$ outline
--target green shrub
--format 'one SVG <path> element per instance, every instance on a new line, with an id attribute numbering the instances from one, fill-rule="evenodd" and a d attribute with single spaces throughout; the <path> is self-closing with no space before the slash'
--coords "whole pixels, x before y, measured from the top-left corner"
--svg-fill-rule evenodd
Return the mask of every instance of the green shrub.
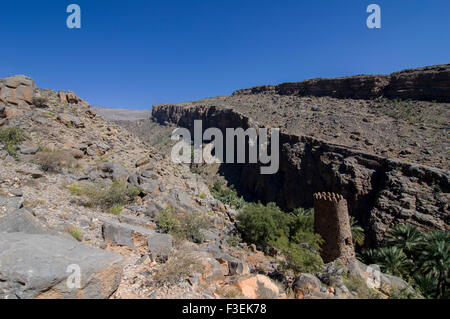
<path id="1" fill-rule="evenodd" d="M 65 230 L 68 233 L 74 238 L 78 241 L 80 241 L 81 243 L 83 236 L 82 232 L 79 228 L 73 227 L 66 227 Z"/>
<path id="2" fill-rule="evenodd" d="M 222 203 L 227 204 L 236 208 L 239 209 L 243 208 L 245 204 L 246 204 L 244 199 L 243 198 L 238 196 L 235 190 L 225 187 L 222 182 L 216 181 L 218 182 L 215 182 L 213 187 L 210 191 L 212 195 L 215 199 L 220 200 Z"/>
<path id="3" fill-rule="evenodd" d="M 155 220 L 156 224 L 160 230 L 164 233 L 170 233 L 176 230 L 176 229 L 179 225 L 179 221 L 178 220 L 173 212 L 172 208 L 169 207 L 161 211 L 157 216 Z"/>
<path id="4" fill-rule="evenodd" d="M 15 127 L 0 130 L 0 144 L 3 144 L 5 149 L 11 157 L 17 158 L 17 154 L 18 146 L 16 146 L 25 140 L 25 134 L 23 130 L 19 128 Z"/>
<path id="5" fill-rule="evenodd" d="M 69 185 L 68 189 L 71 194 L 76 196 L 80 196 L 84 198 L 84 205 L 90 207 L 100 207 L 108 210 L 114 207 L 126 205 L 133 202 L 140 193 L 140 189 L 128 185 L 118 181 L 113 181 L 113 184 L 101 183 L 77 184 Z"/>
<path id="6" fill-rule="evenodd" d="M 319 255 L 311 250 L 305 247 L 300 246 L 296 242 L 289 241 L 287 237 L 280 237 L 273 245 L 284 255 L 284 260 L 278 260 L 283 269 L 288 269 L 292 270 L 295 274 L 302 273 L 314 273 L 320 271 L 321 267 L 323 266 L 323 262 Z"/>
<path id="7" fill-rule="evenodd" d="M 265 248 L 269 246 L 281 236 L 289 234 L 289 229 L 288 216 L 272 203 L 265 206 L 259 203 L 257 204 L 252 203 L 245 206 L 242 211 L 237 217 L 239 224 L 239 230 L 243 239 L 248 243 L 252 243 Z"/>
<path id="8" fill-rule="evenodd" d="M 245 206 L 237 218 L 239 222 L 239 230 L 242 237 L 246 242 L 258 245 L 267 251 L 271 247 L 277 248 L 284 255 L 279 261 L 283 268 L 292 270 L 297 273 L 300 272 L 313 272 L 318 270 L 322 265 L 322 261 L 318 253 L 320 249 L 321 239 L 319 235 L 314 233 L 314 216 L 312 210 L 297 209 L 293 213 L 289 214 L 282 211 L 273 203 L 266 205 L 252 203 Z"/>
<path id="9" fill-rule="evenodd" d="M 123 206 L 119 205 L 116 205 L 110 208 L 110 213 L 113 215 L 120 215 L 123 211 Z"/>
<path id="10" fill-rule="evenodd" d="M 204 236 L 200 230 L 207 229 L 209 225 L 208 221 L 202 214 L 197 212 L 192 213 L 183 215 L 180 221 L 181 227 L 178 232 L 186 239 L 195 243 L 201 243 L 205 240 Z"/>
<path id="11" fill-rule="evenodd" d="M 201 231 L 201 230 L 209 228 L 209 223 L 206 217 L 201 214 L 202 213 L 194 212 L 178 216 L 179 215 L 174 214 L 172 209 L 168 208 L 160 212 L 156 218 L 155 222 L 161 231 L 165 233 L 170 233 L 175 237 L 179 239 L 187 240 L 191 241 L 195 243 L 201 243 L 205 240 L 204 236 Z"/>

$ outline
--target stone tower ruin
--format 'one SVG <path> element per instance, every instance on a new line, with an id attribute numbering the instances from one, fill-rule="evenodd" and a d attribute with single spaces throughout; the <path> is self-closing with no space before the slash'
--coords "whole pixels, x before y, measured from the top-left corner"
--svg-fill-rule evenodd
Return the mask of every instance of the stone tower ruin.
<path id="1" fill-rule="evenodd" d="M 321 247 L 321 256 L 325 263 L 333 261 L 337 259 L 347 259 L 355 257 L 355 253 L 352 238 L 347 202 L 342 196 L 334 193 L 316 193 L 314 196 L 314 222 L 315 232 L 319 234 L 324 241 Z"/>

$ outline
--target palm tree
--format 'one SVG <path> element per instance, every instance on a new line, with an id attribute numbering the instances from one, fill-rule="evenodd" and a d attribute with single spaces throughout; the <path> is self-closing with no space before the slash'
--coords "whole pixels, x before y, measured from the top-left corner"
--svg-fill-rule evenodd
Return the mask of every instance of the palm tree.
<path id="1" fill-rule="evenodd" d="M 448 292 L 448 277 L 450 265 L 450 257 L 449 253 L 450 245 L 450 234 L 437 231 L 427 233 L 421 255 L 421 262 L 422 260 L 421 270 L 423 274 L 436 278 L 437 280 L 435 289 L 437 297 L 445 297 Z"/>
<path id="2" fill-rule="evenodd" d="M 415 277 L 414 278 L 415 288 L 419 290 L 419 291 L 424 297 L 431 298 L 435 295 L 435 292 L 437 283 L 436 279 L 432 277 L 429 275 L 425 275 L 418 273 L 413 276 Z"/>
<path id="3" fill-rule="evenodd" d="M 388 235 L 391 236 L 386 239 L 387 244 L 398 248 L 404 251 L 406 255 L 410 258 L 415 254 L 417 254 L 417 250 L 419 246 L 423 244 L 423 238 L 422 234 L 415 226 L 408 224 L 399 224 L 389 231 Z"/>
<path id="4" fill-rule="evenodd" d="M 352 216 L 350 216 L 350 224 L 353 241 L 354 246 L 355 245 L 362 246 L 364 243 L 365 238 L 364 229 L 360 226 L 358 224 L 356 219 Z"/>
<path id="5" fill-rule="evenodd" d="M 394 246 L 386 247 L 379 249 L 376 258 L 378 262 L 384 271 L 393 275 L 401 277 L 403 275 L 407 275 L 412 264 L 411 260 L 409 260 L 405 253 L 400 249 Z"/>

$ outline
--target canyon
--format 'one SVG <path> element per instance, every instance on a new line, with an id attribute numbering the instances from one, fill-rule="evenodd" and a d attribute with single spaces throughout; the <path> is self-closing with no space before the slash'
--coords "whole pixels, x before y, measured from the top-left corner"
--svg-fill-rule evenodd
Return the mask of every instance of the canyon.
<path id="1" fill-rule="evenodd" d="M 223 172 L 241 194 L 263 203 L 274 202 L 285 210 L 291 210 L 298 207 L 312 207 L 313 194 L 317 192 L 332 192 L 340 194 L 347 198 L 350 214 L 355 216 L 368 235 L 367 245 L 376 246 L 382 241 L 388 229 L 399 223 L 413 224 L 424 230 L 432 229 L 449 230 L 450 175 L 448 169 L 448 150 L 442 168 L 432 167 L 428 158 L 422 162 L 414 158 L 410 161 L 377 154 L 366 150 L 364 145 L 346 145 L 346 139 L 337 143 L 322 136 L 295 134 L 290 133 L 289 127 L 283 127 L 280 136 L 280 170 L 274 175 L 260 175 L 258 164 L 223 164 L 219 171 Z M 153 107 L 152 117 L 160 123 L 169 123 L 192 130 L 194 121 L 202 120 L 204 130 L 215 126 L 225 132 L 226 128 L 243 128 L 274 127 L 271 115 L 277 113 L 267 106 L 273 102 L 264 104 L 266 100 L 281 99 L 285 96 L 301 98 L 300 103 L 316 104 L 316 99 L 326 97 L 321 108 L 327 110 L 326 102 L 340 104 L 339 99 L 349 100 L 353 103 L 370 103 L 373 109 L 387 100 L 379 100 L 380 96 L 449 102 L 450 89 L 450 64 L 397 72 L 389 76 L 376 75 L 331 79 L 319 79 L 273 86 L 264 86 L 235 91 L 232 96 L 207 99 L 190 103 L 157 105 Z M 434 128 L 443 139 L 442 150 L 448 149 L 448 122 Z M 394 129 L 401 130 L 405 125 L 416 130 L 422 124 L 400 119 L 394 122 Z M 254 113 L 245 98 L 255 98 L 259 110 Z M 348 134 L 363 137 L 374 132 L 360 127 L 360 132 Z M 424 104 L 431 109 L 434 105 L 443 108 L 448 116 L 448 103 Z M 342 118 L 345 122 L 345 109 L 341 109 L 334 122 L 336 127 Z M 358 125 L 370 122 L 353 118 Z M 392 130 L 380 134 L 395 135 Z M 405 151 L 399 143 L 393 147 Z M 286 121 L 296 113 L 292 110 Z M 376 132 L 372 139 L 378 139 Z M 408 136 L 404 136 L 403 140 L 408 140 Z"/>

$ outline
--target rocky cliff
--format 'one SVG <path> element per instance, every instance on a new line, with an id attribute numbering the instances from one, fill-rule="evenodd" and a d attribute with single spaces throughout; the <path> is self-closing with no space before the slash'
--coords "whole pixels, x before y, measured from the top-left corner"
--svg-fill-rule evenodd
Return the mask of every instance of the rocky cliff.
<path id="1" fill-rule="evenodd" d="M 298 207 L 312 207 L 313 194 L 317 192 L 333 192 L 341 194 L 347 199 L 350 213 L 358 219 L 369 235 L 369 243 L 374 246 L 381 241 L 388 228 L 398 223 L 408 223 L 416 225 L 423 229 L 449 229 L 450 175 L 448 171 L 417 164 L 409 163 L 367 153 L 306 136 L 299 136 L 281 132 L 280 137 L 280 169 L 275 175 L 260 175 L 259 165 L 233 165 L 233 175 L 237 176 L 236 185 L 241 192 L 249 194 L 254 198 L 263 202 L 275 202 L 284 209 L 292 209 Z M 204 130 L 210 127 L 217 127 L 223 131 L 227 128 L 237 128 L 262 127 L 251 118 L 233 110 L 212 106 L 158 105 L 153 107 L 153 117 L 162 122 L 169 122 L 193 130 L 193 120 L 202 120 Z"/>
<path id="2" fill-rule="evenodd" d="M 363 75 L 347 77 L 327 79 L 320 78 L 308 80 L 302 82 L 286 83 L 278 85 L 271 85 L 261 86 L 234 91 L 234 95 L 240 95 L 264 93 L 270 94 L 275 93 L 281 95 L 310 96 L 328 96 L 336 98 L 349 99 L 371 99 L 383 97 L 391 98 L 434 101 L 445 102 L 450 102 L 450 64 L 446 64 L 415 69 L 410 69 L 388 75 Z"/>

